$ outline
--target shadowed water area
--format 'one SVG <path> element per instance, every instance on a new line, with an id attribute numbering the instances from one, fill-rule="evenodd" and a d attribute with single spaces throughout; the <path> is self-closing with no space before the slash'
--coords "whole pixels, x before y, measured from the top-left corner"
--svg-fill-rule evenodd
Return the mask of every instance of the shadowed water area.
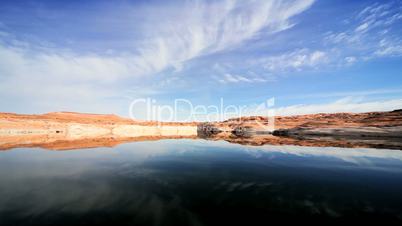
<path id="1" fill-rule="evenodd" d="M 103 147 L 65 151 L 52 151 L 39 148 L 19 148 L 0 152 L 0 225 L 84 225 L 207 225 L 238 224 L 269 224 L 273 222 L 329 222 L 349 222 L 353 221 L 373 223 L 379 222 L 402 223 L 402 152 L 398 150 L 363 148 L 312 147 L 263 145 L 253 146 L 236 144 L 220 141 L 182 139 L 177 140 L 142 141 L 122 144 L 112 148 Z"/>

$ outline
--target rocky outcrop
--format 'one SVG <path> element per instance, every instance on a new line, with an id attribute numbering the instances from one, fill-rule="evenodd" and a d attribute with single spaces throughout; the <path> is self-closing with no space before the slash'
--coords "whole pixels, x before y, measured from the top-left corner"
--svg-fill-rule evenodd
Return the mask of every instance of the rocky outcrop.
<path id="1" fill-rule="evenodd" d="M 260 116 L 236 118 L 221 122 L 209 123 L 209 127 L 213 128 L 217 131 L 225 131 L 217 135 L 211 135 L 206 139 L 218 139 L 225 140 L 229 142 L 252 145 L 261 145 L 265 144 L 278 145 L 328 146 L 345 147 L 366 147 L 381 148 L 402 149 L 402 109 L 389 112 L 349 113 L 317 114 L 290 116 L 276 116 L 274 122 L 274 127 L 269 118 Z"/>
<path id="2" fill-rule="evenodd" d="M 399 136 L 402 128 L 402 109 L 389 112 L 350 113 L 317 114 L 290 116 L 276 116 L 274 122 L 269 122 L 269 118 L 260 116 L 236 118 L 220 122 L 210 123 L 210 126 L 222 131 L 235 131 L 239 128 L 252 132 L 271 132 L 275 135 L 285 136 L 294 135 L 336 135 L 353 136 L 357 135 L 362 136 L 373 136 L 392 137 Z"/>
<path id="3" fill-rule="evenodd" d="M 394 110 L 396 111 L 384 112 L 352 113 L 340 113 L 318 114 L 301 115 L 291 116 L 276 116 L 274 122 L 270 122 L 268 117 L 258 116 L 235 118 L 220 122 L 209 123 L 222 131 L 233 131 L 235 128 L 240 127 L 248 128 L 254 131 L 264 131 L 272 126 L 274 127 L 274 130 L 282 129 L 307 128 L 328 128 L 351 127 L 357 128 L 358 127 L 387 127 L 402 126 L 402 110 Z"/>

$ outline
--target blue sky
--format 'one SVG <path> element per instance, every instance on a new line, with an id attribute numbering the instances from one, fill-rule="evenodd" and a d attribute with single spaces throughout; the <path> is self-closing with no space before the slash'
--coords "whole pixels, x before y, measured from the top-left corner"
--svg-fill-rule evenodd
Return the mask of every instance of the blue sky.
<path id="1" fill-rule="evenodd" d="M 196 104 L 218 104 L 223 97 L 225 104 L 254 106 L 274 96 L 277 114 L 287 115 L 324 112 L 356 112 L 389 110 L 402 108 L 402 1 L 293 0 L 261 1 L 46 1 L 8 1 L 2 0 L 0 6 L 0 112 L 41 113 L 55 111 L 72 111 L 102 113 L 112 113 L 127 116 L 130 103 L 137 98 L 153 98 L 160 104 L 173 104 L 174 98 L 185 98 Z"/>

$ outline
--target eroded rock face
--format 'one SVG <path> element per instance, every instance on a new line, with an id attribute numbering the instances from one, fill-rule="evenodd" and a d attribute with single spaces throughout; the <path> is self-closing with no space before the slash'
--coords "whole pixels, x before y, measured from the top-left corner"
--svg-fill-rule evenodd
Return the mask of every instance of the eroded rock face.
<path id="1" fill-rule="evenodd" d="M 197 126 L 197 135 L 202 138 L 203 137 L 208 137 L 222 132 L 222 130 L 221 130 L 214 125 L 215 124 L 209 123 L 199 123 Z"/>
<path id="2" fill-rule="evenodd" d="M 385 127 L 402 126 L 402 109 L 389 112 L 380 112 L 358 113 L 343 113 L 321 114 L 315 114 L 291 116 L 275 116 L 275 130 L 283 129 L 302 128 L 329 128 L 352 127 Z M 255 131 L 259 131 L 264 130 L 266 126 L 269 127 L 269 118 L 261 116 L 255 116 L 251 117 L 234 118 L 221 122 L 209 123 L 223 131 L 231 131 L 238 127 L 244 127 L 251 128 Z"/>

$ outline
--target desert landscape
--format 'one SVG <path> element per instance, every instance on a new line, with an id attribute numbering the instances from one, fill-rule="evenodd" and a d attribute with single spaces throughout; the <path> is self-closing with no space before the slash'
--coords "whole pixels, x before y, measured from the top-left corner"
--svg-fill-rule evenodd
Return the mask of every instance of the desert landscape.
<path id="1" fill-rule="evenodd" d="M 402 225 L 402 0 L 327 1 L 323 0 L 125 0 L 111 1 L 1 0 L 0 7 L 0 226 L 17 225 L 97 226 L 110 225 L 188 225 L 194 226 L 303 224 L 310 225 L 342 225 L 355 223 L 373 225 Z"/>
<path id="2" fill-rule="evenodd" d="M 194 139 L 223 140 L 233 143 L 256 146 L 269 144 L 274 145 L 323 146 L 348 147 L 362 147 L 402 149 L 402 110 L 386 112 L 350 113 L 316 114 L 292 116 L 275 116 L 275 130 L 267 130 L 268 118 L 260 116 L 235 118 L 220 122 L 164 122 L 132 120 L 114 115 L 91 114 L 68 112 L 58 112 L 39 115 L 25 115 L 10 113 L 0 113 L 0 150 L 6 150 L 21 147 L 39 147 L 54 150 L 66 150 L 99 147 L 112 147 L 122 143 L 166 139 Z"/>

